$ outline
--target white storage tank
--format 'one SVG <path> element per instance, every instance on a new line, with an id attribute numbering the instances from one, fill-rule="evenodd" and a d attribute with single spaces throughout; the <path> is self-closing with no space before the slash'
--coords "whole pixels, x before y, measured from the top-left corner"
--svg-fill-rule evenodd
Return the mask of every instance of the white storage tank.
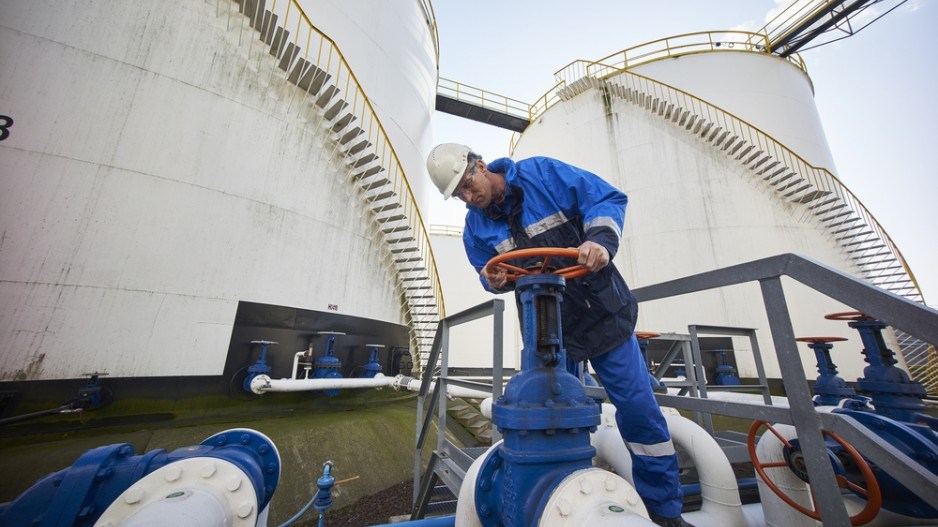
<path id="1" fill-rule="evenodd" d="M 16 0 L 0 4 L 0 112 L 14 119 L 0 147 L 0 381 L 64 379 L 99 370 L 118 377 L 222 375 L 239 301 L 331 313 L 409 327 L 409 343 L 415 354 L 424 347 L 443 308 L 434 265 L 417 205 L 426 193 L 419 175 L 429 147 L 437 68 L 435 25 L 428 3 L 415 1 L 376 6 L 371 2 L 227 0 L 101 2 L 90 0 L 67 2 Z M 395 256 L 404 252 L 413 257 L 405 262 Z"/>
<path id="2" fill-rule="evenodd" d="M 796 253 L 881 285 L 887 283 L 886 274 L 863 258 L 869 251 L 850 252 L 856 239 L 871 247 L 874 240 L 884 240 L 901 271 L 903 283 L 888 288 L 915 300 L 921 299 L 897 250 L 866 211 L 838 180 L 814 102 L 810 78 L 797 58 L 787 61 L 750 48 L 730 51 L 712 46 L 707 50 L 667 58 L 664 51 L 644 55 L 657 60 L 629 61 L 615 55 L 593 63 L 575 63 L 557 73 L 562 86 L 548 94 L 548 107 L 516 141 L 512 157 L 517 160 L 539 155 L 554 157 L 595 172 L 630 196 L 621 246 L 615 261 L 632 289 L 783 253 Z M 687 333 L 689 324 L 755 328 L 769 378 L 780 376 L 759 287 L 753 283 L 643 304 L 637 330 L 664 333 Z M 825 320 L 823 315 L 851 309 L 789 279 L 783 281 L 796 336 L 843 336 L 851 340 L 835 346 L 834 359 L 845 379 L 862 376 L 862 346 L 856 333 L 844 323 Z M 735 358 L 741 377 L 757 377 L 749 339 L 734 338 Z M 802 344 L 803 368 L 810 379 L 816 374 L 813 352 Z M 850 211 L 839 220 L 831 218 L 842 211 Z M 899 349 L 890 332 L 891 348 Z M 628 71 L 616 69 L 628 62 Z M 657 42 L 665 51 L 667 40 Z"/>

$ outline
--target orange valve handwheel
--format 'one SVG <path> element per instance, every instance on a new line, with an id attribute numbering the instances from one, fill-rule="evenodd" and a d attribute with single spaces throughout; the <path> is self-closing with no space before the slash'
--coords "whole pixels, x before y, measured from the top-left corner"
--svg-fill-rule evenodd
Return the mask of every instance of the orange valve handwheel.
<path id="1" fill-rule="evenodd" d="M 839 488 L 847 488 L 866 498 L 867 502 L 865 507 L 858 513 L 850 517 L 851 525 L 856 526 L 865 524 L 873 520 L 877 515 L 882 505 L 882 494 L 876 478 L 868 464 L 855 448 L 833 432 L 822 430 L 823 435 L 829 437 L 838 443 L 850 457 L 862 474 L 866 488 L 851 482 L 845 477 L 835 473 L 835 479 Z M 767 486 L 781 499 L 787 504 L 799 512 L 819 522 L 821 518 L 815 499 L 813 509 L 805 507 L 796 502 L 776 485 L 767 475 L 765 469 L 770 468 L 790 467 L 786 461 L 761 463 L 756 454 L 756 434 L 763 425 L 772 433 L 788 448 L 795 447 L 766 421 L 755 421 L 750 427 L 747 440 L 748 449 L 754 468 Z"/>
<path id="2" fill-rule="evenodd" d="M 827 314 L 824 318 L 828 320 L 847 321 L 874 320 L 873 318 L 859 311 L 850 311 L 848 312 L 840 312 Z"/>
<path id="3" fill-rule="evenodd" d="M 499 255 L 491 259 L 484 268 L 487 273 L 491 273 L 497 268 L 504 269 L 507 273 L 507 280 L 512 281 L 526 275 L 548 273 L 563 276 L 566 280 L 582 276 L 590 272 L 587 268 L 579 264 L 572 266 L 554 270 L 548 266 L 553 257 L 571 258 L 577 259 L 580 252 L 576 249 L 569 249 L 544 247 L 546 248 L 530 248 L 513 251 Z M 525 269 L 505 263 L 520 258 L 544 257 L 538 268 L 532 269 Z"/>

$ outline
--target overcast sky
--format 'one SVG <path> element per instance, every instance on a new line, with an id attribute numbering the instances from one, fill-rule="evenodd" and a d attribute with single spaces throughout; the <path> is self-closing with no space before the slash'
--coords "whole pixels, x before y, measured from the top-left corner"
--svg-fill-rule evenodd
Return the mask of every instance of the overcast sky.
<path id="1" fill-rule="evenodd" d="M 815 88 L 815 98 L 840 177 L 884 227 L 905 256 L 922 289 L 929 306 L 938 307 L 938 252 L 936 212 L 938 205 L 938 134 L 934 131 L 938 124 L 938 60 L 933 49 L 933 31 L 938 25 L 938 1 L 910 0 L 852 37 L 802 53 Z M 554 84 L 553 73 L 575 59 L 597 59 L 631 46 L 674 35 L 711 30 L 759 29 L 786 0 L 659 0 L 582 0 L 575 2 L 548 0 L 436 0 L 433 4 L 440 30 L 440 76 L 530 103 L 544 94 Z M 488 160 L 507 155 L 510 132 L 436 112 L 435 142 L 460 142 L 470 145 Z M 454 201 L 433 201 L 430 223 L 461 225 L 465 210 Z"/>

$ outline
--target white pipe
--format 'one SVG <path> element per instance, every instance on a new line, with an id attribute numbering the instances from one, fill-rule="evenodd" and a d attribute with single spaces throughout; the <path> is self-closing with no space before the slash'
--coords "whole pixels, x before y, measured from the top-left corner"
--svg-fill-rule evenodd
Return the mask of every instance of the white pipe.
<path id="1" fill-rule="evenodd" d="M 421 380 L 403 376 L 388 377 L 378 372 L 374 378 L 322 378 L 300 379 L 272 379 L 266 375 L 259 375 L 252 379 L 250 386 L 252 391 L 257 394 L 261 394 L 269 392 L 286 392 L 317 391 L 339 389 L 356 389 L 392 387 L 396 390 L 401 391 L 405 390 L 416 392 L 420 390 Z M 447 396 L 451 398 L 457 397 L 466 398 L 482 399 L 491 397 L 491 392 L 452 385 L 448 385 L 447 390 Z M 431 381 L 430 392 L 435 388 L 436 381 Z"/>
<path id="2" fill-rule="evenodd" d="M 715 526 L 742 527 L 750 527 L 748 519 L 742 512 L 738 486 L 731 464 L 716 441 L 702 428 L 692 421 L 681 416 L 666 413 L 665 417 L 673 442 L 688 455 L 696 468 L 700 481 L 702 505 L 700 510 L 685 514 L 687 521 L 699 527 Z"/>
<path id="3" fill-rule="evenodd" d="M 757 472 L 756 476 L 760 498 L 767 526 L 788 527 L 813 527 L 817 525 L 816 521 L 795 510 L 783 501 L 768 487 Z M 813 507 L 807 484 L 797 477 L 787 466 L 765 469 L 768 476 L 777 487 L 795 502 L 809 509 Z M 784 443 L 771 432 L 765 432 L 757 444 L 756 454 L 760 463 L 770 463 L 785 462 L 783 450 Z M 796 439 L 796 429 L 791 425 L 773 424 L 773 428 L 787 440 Z"/>
<path id="4" fill-rule="evenodd" d="M 252 391 L 257 394 L 262 394 L 268 392 L 288 392 L 313 391 L 339 389 L 381 388 L 394 386 L 402 376 L 387 377 L 379 373 L 373 378 L 343 378 L 295 379 L 271 379 L 266 375 L 259 375 L 252 379 L 250 386 Z"/>
<path id="5" fill-rule="evenodd" d="M 742 393 L 714 390 L 707 393 L 707 399 L 722 401 L 737 402 L 763 405 L 765 404 L 763 395 L 759 394 Z M 790 406 L 787 397 L 771 396 L 772 405 L 786 408 Z M 668 388 L 668 395 L 678 395 L 682 388 Z"/>
<path id="6" fill-rule="evenodd" d="M 690 420 L 670 412 L 663 412 L 674 443 L 686 452 L 696 467 L 700 478 L 702 505 L 699 511 L 685 515 L 691 523 L 700 527 L 710 526 L 751 527 L 761 524 L 761 515 L 743 515 L 736 479 L 730 463 L 715 440 L 704 430 Z M 591 444 L 598 450 L 594 464 L 601 468 L 609 468 L 633 484 L 631 455 L 626 447 L 616 425 L 614 406 L 607 404 L 602 405 L 602 422 L 591 436 Z"/>
<path id="7" fill-rule="evenodd" d="M 447 397 L 452 398 L 457 397 L 461 398 L 480 399 L 490 398 L 492 392 L 453 385 L 447 385 Z M 401 388 L 414 392 L 419 392 L 421 383 L 421 379 L 412 379 Z M 436 381 L 431 381 L 429 391 L 431 392 L 435 389 Z"/>

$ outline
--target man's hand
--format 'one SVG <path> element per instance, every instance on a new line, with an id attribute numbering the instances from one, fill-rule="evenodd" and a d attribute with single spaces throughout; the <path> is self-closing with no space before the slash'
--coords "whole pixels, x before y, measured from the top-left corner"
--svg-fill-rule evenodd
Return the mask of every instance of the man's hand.
<path id="1" fill-rule="evenodd" d="M 592 241 L 587 241 L 577 248 L 579 252 L 577 263 L 581 264 L 592 272 L 598 271 L 608 265 L 609 261 L 609 252 L 601 245 Z"/>
<path id="2" fill-rule="evenodd" d="M 499 267 L 495 267 L 492 273 L 488 273 L 484 267 L 481 273 L 486 280 L 490 288 L 497 290 L 503 289 L 507 282 L 507 271 L 503 268 Z"/>

